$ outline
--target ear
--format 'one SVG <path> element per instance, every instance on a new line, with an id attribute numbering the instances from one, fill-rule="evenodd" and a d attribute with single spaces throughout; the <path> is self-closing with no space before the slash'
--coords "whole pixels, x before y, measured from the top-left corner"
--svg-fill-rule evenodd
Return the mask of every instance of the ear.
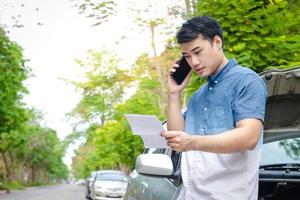
<path id="1" fill-rule="evenodd" d="M 218 49 L 221 49 L 222 47 L 222 40 L 220 36 L 216 35 L 214 38 L 214 43 Z"/>

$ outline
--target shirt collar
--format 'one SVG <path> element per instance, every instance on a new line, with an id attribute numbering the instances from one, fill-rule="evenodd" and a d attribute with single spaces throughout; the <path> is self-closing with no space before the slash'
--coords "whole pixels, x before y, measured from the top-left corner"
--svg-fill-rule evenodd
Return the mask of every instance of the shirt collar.
<path id="1" fill-rule="evenodd" d="M 223 68 L 214 75 L 212 76 L 208 76 L 208 81 L 211 85 L 212 82 L 213 84 L 218 83 L 227 72 L 233 67 L 237 64 L 237 63 L 236 59 L 232 58 L 234 59 L 231 59 L 227 62 Z"/>

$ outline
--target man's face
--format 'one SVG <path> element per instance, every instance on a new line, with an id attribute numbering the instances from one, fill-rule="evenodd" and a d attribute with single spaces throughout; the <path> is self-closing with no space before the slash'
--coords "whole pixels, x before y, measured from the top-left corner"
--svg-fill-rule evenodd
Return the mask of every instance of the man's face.
<path id="1" fill-rule="evenodd" d="M 189 64 L 192 68 L 199 76 L 204 77 L 210 76 L 215 74 L 224 61 L 224 58 L 222 50 L 222 42 L 220 37 L 216 36 L 212 42 L 212 43 L 204 38 L 200 34 L 199 37 L 189 42 L 180 44 L 182 54 L 186 59 Z"/>

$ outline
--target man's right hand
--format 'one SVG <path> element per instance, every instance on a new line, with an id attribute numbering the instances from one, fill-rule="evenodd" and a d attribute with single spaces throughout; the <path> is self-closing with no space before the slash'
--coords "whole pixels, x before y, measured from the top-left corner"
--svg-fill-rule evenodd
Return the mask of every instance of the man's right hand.
<path id="1" fill-rule="evenodd" d="M 192 75 L 192 69 L 181 85 L 177 85 L 177 84 L 173 79 L 171 75 L 173 73 L 174 73 L 179 66 L 178 64 L 179 60 L 177 60 L 170 68 L 168 71 L 167 75 L 168 89 L 168 94 L 171 95 L 176 95 L 180 94 L 181 91 L 185 88 L 188 83 L 190 79 L 191 73 Z"/>

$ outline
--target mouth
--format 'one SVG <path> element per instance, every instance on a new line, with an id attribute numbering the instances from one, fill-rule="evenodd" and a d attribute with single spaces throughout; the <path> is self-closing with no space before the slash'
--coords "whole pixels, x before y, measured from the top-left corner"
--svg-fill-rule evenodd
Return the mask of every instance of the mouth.
<path id="1" fill-rule="evenodd" d="M 204 67 L 200 67 L 202 68 L 196 68 L 195 71 L 199 74 L 203 73 L 204 69 Z"/>

